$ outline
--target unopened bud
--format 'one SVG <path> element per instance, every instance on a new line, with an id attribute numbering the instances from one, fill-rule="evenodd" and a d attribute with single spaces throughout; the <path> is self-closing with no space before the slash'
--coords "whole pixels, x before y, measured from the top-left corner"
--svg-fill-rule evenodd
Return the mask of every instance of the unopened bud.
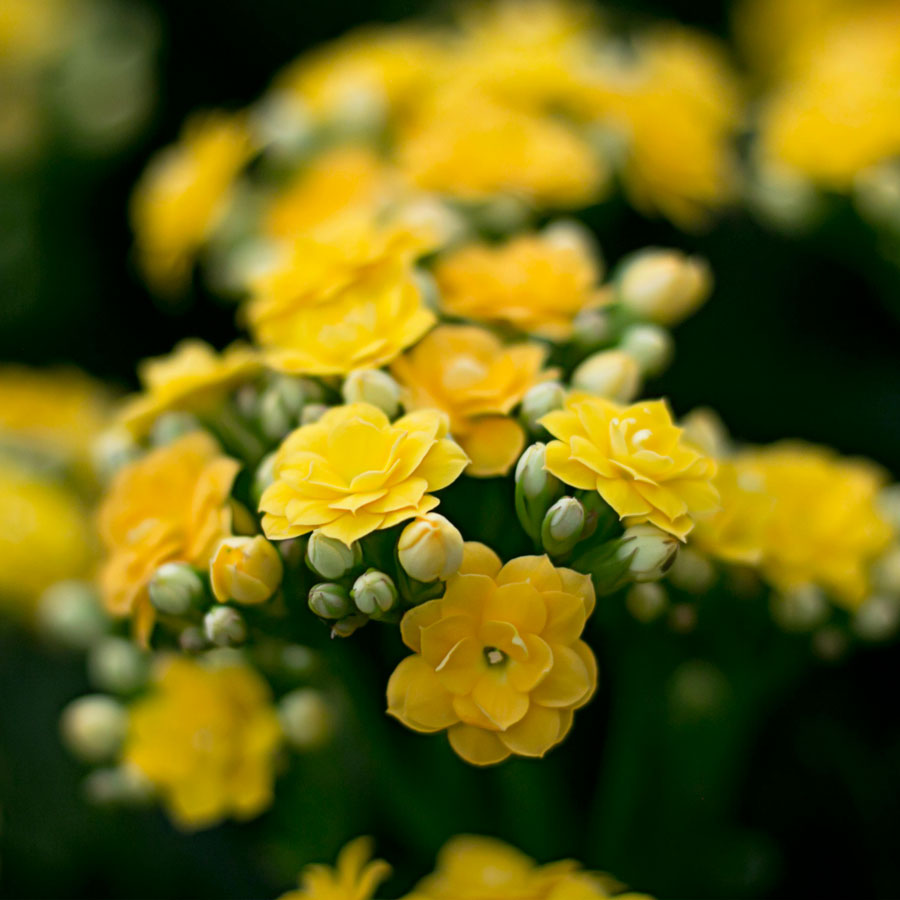
<path id="1" fill-rule="evenodd" d="M 180 648 L 187 653 L 197 653 L 203 650 L 209 645 L 205 634 L 203 630 L 196 626 L 187 626 L 180 632 L 178 640 Z"/>
<path id="2" fill-rule="evenodd" d="M 278 376 L 262 393 L 259 400 L 259 425 L 264 434 L 271 439 L 279 439 L 291 431 L 300 421 L 301 413 L 307 400 L 307 394 L 302 380 L 285 376 Z"/>
<path id="3" fill-rule="evenodd" d="M 273 452 L 265 456 L 259 463 L 254 471 L 251 489 L 251 495 L 257 505 L 266 489 L 273 484 L 275 480 L 274 467 L 277 453 Z"/>
<path id="4" fill-rule="evenodd" d="M 197 573 L 190 565 L 180 562 L 173 562 L 162 565 L 154 574 L 149 584 L 149 594 L 151 602 L 158 611 L 173 616 L 184 616 L 202 600 L 205 592 L 203 582 Z"/>
<path id="5" fill-rule="evenodd" d="M 895 483 L 884 488 L 879 492 L 878 499 L 878 506 L 881 514 L 892 527 L 895 532 L 900 532 L 900 484 Z"/>
<path id="6" fill-rule="evenodd" d="M 822 591 L 815 586 L 809 585 L 794 590 L 782 595 L 773 595 L 770 604 L 771 612 L 776 622 L 787 631 L 810 631 L 824 621 L 828 614 L 828 603 Z"/>
<path id="7" fill-rule="evenodd" d="M 154 793 L 154 786 L 139 769 L 130 765 L 121 765 L 94 770 L 89 773 L 84 780 L 83 789 L 88 802 L 99 806 L 122 807 L 131 807 L 142 806 L 150 801 Z"/>
<path id="8" fill-rule="evenodd" d="M 107 637 L 92 647 L 87 660 L 88 673 L 93 684 L 99 689 L 118 694 L 131 694 L 146 682 L 149 671 L 147 656 L 132 642 L 122 637 Z"/>
<path id="9" fill-rule="evenodd" d="M 63 740 L 72 753 L 86 762 L 98 763 L 113 759 L 117 755 L 124 739 L 127 725 L 127 713 L 120 703 L 111 697 L 101 694 L 82 696 L 71 703 L 63 711 L 60 724 Z"/>
<path id="10" fill-rule="evenodd" d="M 619 348 L 636 361 L 642 374 L 652 376 L 661 373 L 670 363 L 674 352 L 674 343 L 670 334 L 666 329 L 652 323 L 643 323 L 630 326 L 623 334 Z"/>
<path id="11" fill-rule="evenodd" d="M 609 309 L 599 306 L 585 309 L 578 313 L 573 320 L 572 340 L 583 349 L 591 349 L 603 344 L 611 342 L 616 331 Z"/>
<path id="12" fill-rule="evenodd" d="M 894 598 L 875 596 L 868 599 L 855 613 L 853 617 L 852 626 L 855 633 L 864 640 L 875 642 L 887 640 L 895 634 L 900 624 L 900 603 Z"/>
<path id="13" fill-rule="evenodd" d="M 668 595 L 664 588 L 658 583 L 639 583 L 631 586 L 627 593 L 625 602 L 628 612 L 637 620 L 644 623 L 648 623 L 660 617 L 668 606 Z"/>
<path id="14" fill-rule="evenodd" d="M 37 610 L 37 624 L 42 634 L 55 643 L 75 649 L 85 650 L 107 633 L 111 624 L 109 618 L 103 609 L 96 591 L 87 583 L 75 581 L 65 581 L 54 584 L 41 595 Z"/>
<path id="15" fill-rule="evenodd" d="M 553 381 L 547 381 L 536 385 L 527 391 L 522 400 L 521 407 L 522 420 L 530 431 L 536 433 L 543 430 L 538 421 L 548 413 L 562 408 L 566 398 L 566 391 L 561 383 Z"/>
<path id="16" fill-rule="evenodd" d="M 358 613 L 338 620 L 332 627 L 331 632 L 331 638 L 345 638 L 349 637 L 369 622 L 369 617 L 362 613 Z"/>
<path id="17" fill-rule="evenodd" d="M 405 527 L 398 540 L 398 556 L 401 566 L 411 578 L 421 582 L 429 582 L 438 579 L 445 580 L 456 573 L 462 564 L 463 550 L 463 539 L 457 528 L 441 514 L 428 513 L 417 517 Z"/>
<path id="18" fill-rule="evenodd" d="M 329 406 L 322 403 L 308 403 L 303 409 L 300 419 L 301 426 L 315 423 L 329 410 Z"/>
<path id="19" fill-rule="evenodd" d="M 540 540 L 543 521 L 548 509 L 563 494 L 563 487 L 560 481 L 546 470 L 546 445 L 540 441 L 526 448 L 516 465 L 515 474 L 515 506 L 517 515 L 524 530 L 536 541 Z"/>
<path id="20" fill-rule="evenodd" d="M 342 389 L 342 396 L 346 403 L 364 402 L 375 406 L 383 411 L 388 418 L 394 418 L 399 410 L 400 396 L 400 388 L 396 381 L 388 374 L 378 369 L 361 369 L 351 372 L 345 379 Z"/>
<path id="21" fill-rule="evenodd" d="M 715 581 L 716 571 L 715 567 L 709 559 L 690 547 L 682 547 L 677 553 L 674 561 L 668 573 L 668 580 L 676 587 L 686 592 L 699 595 L 707 592 Z"/>
<path id="22" fill-rule="evenodd" d="M 239 612 L 230 606 L 217 606 L 207 612 L 203 619 L 204 632 L 209 642 L 218 647 L 230 647 L 238 645 L 244 642 L 247 636 L 247 629 L 243 618 Z"/>
<path id="23" fill-rule="evenodd" d="M 302 688 L 292 691 L 283 697 L 278 706 L 278 713 L 285 736 L 290 745 L 298 750 L 305 751 L 313 750 L 326 744 L 334 732 L 334 717 L 332 709 L 320 692 L 309 688 Z"/>
<path id="24" fill-rule="evenodd" d="M 541 234 L 544 241 L 559 249 L 576 251 L 593 259 L 596 263 L 599 277 L 602 277 L 603 262 L 599 248 L 592 232 L 584 225 L 576 219 L 560 219 L 550 223 L 543 228 Z"/>
<path id="25" fill-rule="evenodd" d="M 873 581 L 877 590 L 889 596 L 900 597 L 900 545 L 894 544 L 876 562 L 873 571 Z"/>
<path id="26" fill-rule="evenodd" d="M 693 410 L 683 417 L 681 424 L 683 428 L 685 438 L 696 447 L 714 458 L 724 458 L 731 453 L 730 437 L 724 424 L 716 412 L 709 408 L 701 407 Z"/>
<path id="27" fill-rule="evenodd" d="M 664 325 L 672 325 L 687 317 L 707 299 L 712 287 L 712 277 L 707 263 L 699 258 L 689 257 L 677 250 L 651 249 L 638 252 L 622 262 L 616 276 L 616 297 L 625 309 L 636 317 Z"/>
<path id="28" fill-rule="evenodd" d="M 896 229 L 900 228 L 900 167 L 895 160 L 868 167 L 855 176 L 853 185 L 854 203 L 861 215 L 873 224 Z"/>
<path id="29" fill-rule="evenodd" d="M 155 446 L 164 446 L 173 442 L 186 434 L 201 429 L 200 421 L 191 414 L 185 411 L 172 411 L 162 414 L 154 423 L 150 432 L 150 442 Z"/>
<path id="30" fill-rule="evenodd" d="M 635 359 L 621 350 L 606 350 L 597 353 L 589 357 L 576 368 L 572 376 L 572 387 L 619 402 L 628 402 L 635 398 L 641 387 L 641 370 Z"/>
<path id="31" fill-rule="evenodd" d="M 141 449 L 130 432 L 123 428 L 112 428 L 101 433 L 94 441 L 91 447 L 91 455 L 94 466 L 101 480 L 108 481 L 123 466 L 137 459 L 141 454 Z"/>
<path id="32" fill-rule="evenodd" d="M 251 537 L 232 537 L 221 540 L 209 564 L 210 582 L 215 599 L 223 603 L 232 600 L 240 604 L 253 605 L 263 603 L 273 595 L 281 583 L 283 572 L 282 560 L 276 548 L 261 535 Z"/>
<path id="33" fill-rule="evenodd" d="M 339 584 L 329 583 L 321 583 L 314 586 L 310 591 L 308 597 L 309 608 L 318 616 L 325 619 L 341 619 L 354 613 L 354 606 L 347 590 Z"/>
<path id="34" fill-rule="evenodd" d="M 570 552 L 582 536 L 586 518 L 584 506 L 575 498 L 566 496 L 561 498 L 552 505 L 545 516 L 542 524 L 541 537 L 543 548 L 552 556 L 558 556 Z"/>
<path id="35" fill-rule="evenodd" d="M 812 180 L 796 171 L 780 166 L 762 166 L 756 168 L 753 176 L 748 180 L 746 185 L 748 205 L 760 218 L 786 232 L 797 232 L 811 227 L 822 215 L 825 210 L 824 197 Z"/>
<path id="36" fill-rule="evenodd" d="M 308 541 L 306 552 L 306 562 L 309 568 L 322 577 L 331 580 L 337 580 L 342 578 L 351 571 L 362 564 L 362 552 L 358 542 L 353 542 L 349 547 L 338 539 L 327 537 L 318 532 L 313 532 Z"/>
<path id="37" fill-rule="evenodd" d="M 351 590 L 351 596 L 358 610 L 366 615 L 375 616 L 388 612 L 397 605 L 398 593 L 393 580 L 386 574 L 374 569 L 370 569 L 357 578 Z"/>

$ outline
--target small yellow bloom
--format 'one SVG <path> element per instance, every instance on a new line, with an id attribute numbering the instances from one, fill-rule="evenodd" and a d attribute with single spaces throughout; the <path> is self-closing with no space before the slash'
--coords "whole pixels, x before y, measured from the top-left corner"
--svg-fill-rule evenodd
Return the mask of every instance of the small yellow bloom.
<path id="1" fill-rule="evenodd" d="M 222 455 L 215 441 L 203 431 L 189 434 L 124 467 L 117 473 L 99 509 L 99 528 L 107 555 L 99 578 L 106 608 L 116 616 L 133 616 L 136 633 L 143 642 L 148 638 L 155 618 L 147 586 L 157 568 L 168 561 L 182 561 L 198 567 L 206 567 L 220 539 L 230 534 L 231 513 L 228 501 L 232 484 L 239 468 L 239 462 Z"/>
<path id="2" fill-rule="evenodd" d="M 429 492 L 440 490 L 456 480 L 468 461 L 461 448 L 448 438 L 445 417 L 433 410 L 411 413 L 391 423 L 381 410 L 364 402 L 333 408 L 315 423 L 298 428 L 282 442 L 274 462 L 274 483 L 267 488 L 260 501 L 263 529 L 271 540 L 285 540 L 315 531 L 349 545 L 375 530 L 385 529 L 432 510 L 440 501 Z"/>
<path id="3" fill-rule="evenodd" d="M 563 739 L 571 727 L 574 711 L 588 702 L 596 687 L 597 671 L 593 651 L 579 638 L 596 601 L 590 577 L 567 569 L 554 567 L 546 556 L 519 557 L 502 566 L 496 555 L 482 544 L 467 543 L 460 573 L 449 579 L 443 596 L 409 610 L 400 624 L 404 643 L 415 652 L 400 663 L 387 685 L 388 712 L 414 731 L 428 732 L 446 731 L 456 753 L 474 765 L 499 763 L 511 754 L 540 757 Z"/>
<path id="4" fill-rule="evenodd" d="M 241 117 L 218 112 L 194 117 L 187 124 L 178 143 L 164 150 L 154 158 L 135 189 L 131 210 L 139 262 L 147 277 L 157 289 L 170 292 L 182 287 L 188 278 L 193 259 L 227 210 L 234 181 L 254 151 L 246 125 Z"/>
<path id="5" fill-rule="evenodd" d="M 404 404 L 410 409 L 440 409 L 449 416 L 451 433 L 471 458 L 468 474 L 482 476 L 506 474 L 515 462 L 524 446 L 525 438 L 522 428 L 509 414 L 533 385 L 553 377 L 554 372 L 542 369 L 546 356 L 546 347 L 535 342 L 504 346 L 490 331 L 474 326 L 448 326 L 437 327 L 406 354 L 394 362 L 390 370 L 404 390 Z"/>
<path id="6" fill-rule="evenodd" d="M 124 762 L 134 766 L 155 786 L 175 823 L 185 829 L 207 828 L 229 817 L 245 821 L 258 815 L 272 803 L 275 757 L 283 738 L 277 716 L 268 686 L 254 670 L 240 664 L 211 668 L 185 657 L 166 659 L 157 673 L 152 691 L 130 708 L 128 733 L 123 753 Z"/>
<path id="7" fill-rule="evenodd" d="M 479 321 L 510 325 L 521 331 L 556 340 L 564 340 L 571 335 L 573 317 L 587 306 L 599 305 L 606 298 L 599 292 L 600 268 L 595 257 L 587 246 L 574 241 L 566 243 L 555 240 L 549 235 L 528 234 L 515 237 L 500 245 L 477 244 L 463 248 L 441 259 L 433 271 L 440 291 L 442 306 L 450 315 Z"/>
<path id="8" fill-rule="evenodd" d="M 224 603 L 233 600 L 238 603 L 248 605 L 260 604 L 269 599 L 279 587 L 283 573 L 283 565 L 278 550 L 263 537 L 258 535 L 253 537 L 234 537 L 222 539 L 209 563 L 210 585 L 217 600 Z"/>
<path id="9" fill-rule="evenodd" d="M 377 887 L 391 874 L 390 866 L 382 860 L 372 860 L 373 848 L 371 838 L 361 837 L 346 845 L 338 857 L 335 869 L 319 864 L 307 866 L 301 876 L 299 889 L 285 893 L 279 900 L 371 900 Z"/>
<path id="10" fill-rule="evenodd" d="M 400 536 L 397 547 L 399 561 L 404 570 L 414 579 L 424 582 L 440 579 L 445 580 L 458 571 L 463 560 L 463 542 L 461 534 L 451 522 L 437 513 L 428 513 L 418 517 L 405 527 Z"/>
<path id="11" fill-rule="evenodd" d="M 145 392 L 129 400 L 120 412 L 119 421 L 137 436 L 144 434 L 160 414 L 171 410 L 188 410 L 198 412 L 209 412 L 235 386 L 254 377 L 262 369 L 257 353 L 245 345 L 235 343 L 218 355 L 206 342 L 195 339 L 188 339 L 179 343 L 170 355 L 144 360 L 139 367 L 139 376 Z"/>
<path id="12" fill-rule="evenodd" d="M 720 503 L 713 482 L 717 464 L 682 439 L 682 430 L 675 425 L 665 401 L 643 401 L 627 406 L 582 393 L 572 393 L 563 410 L 551 412 L 539 421 L 557 439 L 547 444 L 546 469 L 568 484 L 581 490 L 596 490 L 627 525 L 648 522 L 683 540 L 692 529 L 696 516 L 715 511 Z"/>

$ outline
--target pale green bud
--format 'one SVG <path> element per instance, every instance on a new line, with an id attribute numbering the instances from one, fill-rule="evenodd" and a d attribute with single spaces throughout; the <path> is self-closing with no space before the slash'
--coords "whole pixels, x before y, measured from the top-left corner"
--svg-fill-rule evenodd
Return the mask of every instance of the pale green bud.
<path id="1" fill-rule="evenodd" d="M 877 590 L 887 595 L 896 597 L 900 596 L 900 545 L 894 544 L 876 561 L 873 571 L 873 582 Z"/>
<path id="2" fill-rule="evenodd" d="M 359 613 L 345 617 L 339 620 L 332 626 L 331 633 L 332 638 L 338 637 L 343 638 L 349 637 L 353 634 L 360 628 L 366 625 L 369 621 L 369 617 L 362 613 Z"/>
<path id="3" fill-rule="evenodd" d="M 388 612 L 397 605 L 398 593 L 393 580 L 386 574 L 374 569 L 370 569 L 357 578 L 351 590 L 351 596 L 359 611 L 370 616 L 375 616 Z"/>
<path id="4" fill-rule="evenodd" d="M 315 585 L 310 591 L 308 597 L 309 608 L 318 616 L 325 619 L 341 619 L 352 614 L 354 610 L 354 606 L 346 589 L 340 585 L 326 582 Z"/>
<path id="5" fill-rule="evenodd" d="M 674 353 L 674 342 L 668 330 L 650 323 L 631 325 L 624 333 L 620 343 L 620 349 L 636 361 L 642 374 L 652 376 L 660 373 L 669 365 Z"/>
<path id="6" fill-rule="evenodd" d="M 706 557 L 689 547 L 682 547 L 678 551 L 667 576 L 669 581 L 676 587 L 686 592 L 699 595 L 705 593 L 711 588 L 716 576 L 716 569 L 712 562 Z"/>
<path id="7" fill-rule="evenodd" d="M 230 647 L 238 645 L 244 642 L 247 636 L 247 627 L 241 614 L 232 607 L 224 605 L 218 605 L 207 612 L 203 620 L 204 632 L 209 642 L 218 647 Z"/>
<path id="8" fill-rule="evenodd" d="M 463 552 L 463 539 L 458 529 L 442 515 L 435 513 L 428 513 L 417 517 L 404 528 L 397 543 L 399 563 L 410 577 L 421 582 L 430 582 L 438 579 L 445 580 L 456 573 L 462 564 Z"/>
<path id="9" fill-rule="evenodd" d="M 582 536 L 586 516 L 584 506 L 575 498 L 566 496 L 561 498 L 552 505 L 544 517 L 541 530 L 542 547 L 552 556 L 562 555 L 571 551 Z"/>
<path id="10" fill-rule="evenodd" d="M 773 595 L 770 602 L 771 613 L 776 622 L 787 631 L 810 631 L 822 623 L 827 617 L 829 609 L 827 600 L 823 592 L 815 586 L 810 585 L 795 590 L 783 595 Z"/>
<path id="11" fill-rule="evenodd" d="M 762 219 L 778 228 L 788 232 L 807 230 L 820 218 L 825 208 L 823 196 L 811 180 L 798 172 L 781 167 L 765 166 L 756 169 L 752 178 L 746 182 L 748 206 Z"/>
<path id="12" fill-rule="evenodd" d="M 566 398 L 566 391 L 561 383 L 553 381 L 548 381 L 536 385 L 527 391 L 522 400 L 521 407 L 521 417 L 527 428 L 535 433 L 543 430 L 538 421 L 548 413 L 562 408 Z"/>
<path id="13" fill-rule="evenodd" d="M 86 762 L 98 763 L 113 759 L 118 754 L 123 742 L 127 726 L 127 714 L 123 706 L 112 697 L 102 694 L 94 694 L 81 697 L 71 702 L 63 711 L 60 724 L 63 741 L 73 754 Z"/>
<path id="14" fill-rule="evenodd" d="M 52 642 L 75 649 L 84 650 L 103 637 L 108 631 L 111 623 L 94 588 L 84 582 L 74 581 L 63 581 L 50 586 L 41 596 L 37 609 L 37 624 L 40 632 Z"/>
<path id="15" fill-rule="evenodd" d="M 852 624 L 854 632 L 861 638 L 867 641 L 878 642 L 886 640 L 895 634 L 900 624 L 900 604 L 896 599 L 882 596 L 875 596 L 869 598 L 854 614 Z"/>
<path id="16" fill-rule="evenodd" d="M 139 458 L 141 454 L 141 449 L 129 432 L 123 428 L 112 428 L 101 433 L 93 442 L 91 448 L 91 455 L 94 467 L 102 481 L 109 481 L 116 472 L 125 465 Z"/>
<path id="17" fill-rule="evenodd" d="M 864 218 L 876 225 L 896 229 L 900 228 L 900 167 L 895 160 L 866 168 L 855 176 L 853 186 L 854 205 Z"/>
<path id="18" fill-rule="evenodd" d="M 359 369 L 350 373 L 346 378 L 342 387 L 342 395 L 345 402 L 350 403 L 365 402 L 377 407 L 383 411 L 388 418 L 394 418 L 399 411 L 400 397 L 400 388 L 396 381 L 387 373 L 378 369 Z"/>
<path id="19" fill-rule="evenodd" d="M 517 515 L 524 530 L 536 541 L 540 540 L 543 521 L 548 509 L 563 494 L 563 487 L 560 481 L 546 470 L 546 445 L 540 441 L 526 448 L 516 465 L 515 476 L 515 506 Z"/>
<path id="20" fill-rule="evenodd" d="M 259 423 L 264 435 L 274 440 L 282 438 L 298 424 L 307 399 L 303 381 L 299 379 L 283 376 L 275 379 L 262 393 L 259 400 Z"/>
<path id="21" fill-rule="evenodd" d="M 174 616 L 183 616 L 198 605 L 203 598 L 205 593 L 202 579 L 190 565 L 180 562 L 165 563 L 154 573 L 149 586 L 149 595 L 152 604 L 159 612 Z"/>
<path id="22" fill-rule="evenodd" d="M 300 419 L 301 425 L 306 425 L 315 423 L 329 410 L 329 406 L 322 403 L 309 403 L 303 408 Z"/>
<path id="23" fill-rule="evenodd" d="M 278 705 L 278 715 L 287 741 L 295 750 L 306 751 L 317 749 L 327 743 L 333 735 L 335 723 L 333 710 L 320 691 L 309 688 L 301 688 L 290 692 L 282 698 Z"/>
<path id="24" fill-rule="evenodd" d="M 680 546 L 677 538 L 648 523 L 628 527 L 621 538 L 620 555 L 629 559 L 629 570 L 634 582 L 649 582 L 658 580 L 664 576 L 674 562 Z"/>
<path id="25" fill-rule="evenodd" d="M 888 486 L 880 491 L 878 498 L 878 506 L 882 515 L 888 522 L 896 532 L 900 532 L 900 484 L 895 483 Z"/>
<path id="26" fill-rule="evenodd" d="M 275 479 L 274 468 L 277 452 L 272 452 L 264 457 L 259 463 L 254 472 L 251 488 L 251 494 L 257 505 L 266 489 L 273 484 Z"/>
<path id="27" fill-rule="evenodd" d="M 574 342 L 583 348 L 588 349 L 610 342 L 613 338 L 615 331 L 614 325 L 609 310 L 602 308 L 589 308 L 581 311 L 574 317 L 572 338 Z"/>
<path id="28" fill-rule="evenodd" d="M 629 402 L 637 396 L 641 385 L 641 370 L 635 359 L 622 350 L 604 350 L 590 356 L 575 369 L 572 376 L 573 387 L 617 402 Z"/>
<path id="29" fill-rule="evenodd" d="M 185 411 L 173 411 L 162 414 L 154 423 L 150 432 L 150 441 L 155 446 L 164 446 L 170 444 L 185 435 L 201 428 L 201 424 L 196 417 Z"/>
<path id="30" fill-rule="evenodd" d="M 303 102 L 284 91 L 271 91 L 253 106 L 250 111 L 250 126 L 257 137 L 260 145 L 266 147 L 266 153 L 278 157 L 293 159 L 303 154 L 310 146 L 314 134 L 313 117 Z"/>
<path id="31" fill-rule="evenodd" d="M 574 219 L 560 219 L 546 225 L 541 232 L 543 239 L 553 246 L 565 250 L 572 250 L 590 257 L 595 261 L 599 276 L 602 277 L 603 265 L 602 255 L 593 233 L 580 222 Z"/>
<path id="32" fill-rule="evenodd" d="M 712 288 L 712 277 L 707 263 L 701 259 L 687 256 L 679 250 L 659 249 L 647 249 L 627 257 L 617 269 L 615 281 L 616 299 L 633 316 L 663 325 L 674 325 L 696 310 L 708 297 Z"/>
<path id="33" fill-rule="evenodd" d="M 316 653 L 311 648 L 298 644 L 288 644 L 280 647 L 280 667 L 284 673 L 293 678 L 307 678 L 314 673 L 319 665 L 319 659 Z"/>
<path id="34" fill-rule="evenodd" d="M 187 626 L 180 633 L 178 639 L 180 648 L 187 653 L 197 653 L 205 649 L 209 645 L 203 630 L 196 626 Z"/>
<path id="35" fill-rule="evenodd" d="M 648 623 L 659 618 L 668 606 L 668 595 L 664 588 L 658 582 L 633 584 L 626 594 L 626 607 L 629 613 L 640 622 Z"/>
<path id="36" fill-rule="evenodd" d="M 349 547 L 340 540 L 322 535 L 320 532 L 313 532 L 308 541 L 305 560 L 309 568 L 322 577 L 331 580 L 338 580 L 362 564 L 362 552 L 358 542 L 353 542 Z"/>
<path id="37" fill-rule="evenodd" d="M 100 689 L 119 694 L 130 694 L 144 685 L 150 672 L 147 657 L 132 641 L 119 637 L 106 637 L 91 648 L 87 661 L 88 674 L 93 684 Z"/>
<path id="38" fill-rule="evenodd" d="M 732 449 L 729 434 L 723 422 L 716 412 L 709 408 L 701 407 L 693 410 L 683 417 L 681 421 L 685 438 L 696 447 L 715 458 L 723 458 L 729 455 Z"/>
<path id="39" fill-rule="evenodd" d="M 128 764 L 94 770 L 85 777 L 83 785 L 86 801 L 97 806 L 120 807 L 134 807 L 146 805 L 154 797 L 154 786 L 139 769 Z"/>

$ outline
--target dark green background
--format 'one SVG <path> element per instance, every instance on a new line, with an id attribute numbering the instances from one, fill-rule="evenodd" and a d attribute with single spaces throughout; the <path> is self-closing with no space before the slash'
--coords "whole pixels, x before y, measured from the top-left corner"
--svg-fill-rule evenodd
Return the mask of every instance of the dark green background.
<path id="1" fill-rule="evenodd" d="M 612 673 L 600 698 L 578 716 L 574 739 L 543 764 L 516 762 L 489 774 L 462 769 L 440 743 L 406 734 L 381 717 L 381 690 L 388 672 L 364 666 L 388 635 L 364 633 L 353 653 L 331 653 L 356 698 L 341 737 L 346 745 L 296 763 L 281 787 L 279 809 L 256 824 L 188 837 L 177 834 L 157 812 L 116 814 L 88 809 L 78 798 L 79 769 L 57 745 L 56 716 L 63 703 L 87 689 L 80 661 L 49 654 L 9 627 L 0 632 L 0 891 L 10 897 L 268 897 L 289 886 L 284 875 L 300 862 L 332 855 L 343 840 L 362 830 L 377 834 L 380 848 L 398 866 L 397 892 L 428 867 L 436 846 L 456 829 L 499 833 L 544 860 L 572 854 L 661 896 L 888 897 L 900 895 L 897 811 L 900 807 L 900 726 L 896 688 L 900 681 L 898 647 L 867 648 L 840 665 L 806 668 L 772 697 L 757 729 L 739 737 L 733 748 L 732 794 L 707 795 L 707 756 L 721 736 L 714 723 L 682 729 L 678 743 L 661 747 L 651 721 L 660 713 L 660 683 L 649 676 L 628 688 L 644 743 L 611 750 L 610 700 L 631 674 L 723 652 L 712 639 L 680 643 L 654 630 L 639 632 L 619 620 L 598 643 Z M 131 268 L 126 213 L 127 194 L 149 153 L 175 136 L 186 114 L 202 106 L 237 106 L 256 98 L 276 68 L 304 49 L 365 20 L 402 18 L 420 5 L 394 2 L 308 4 L 291 0 L 160 1 L 154 4 L 164 30 L 158 115 L 147 136 L 117 161 L 85 162 L 58 148 L 52 160 L 24 177 L 0 179 L 0 228 L 6 236 L 0 262 L 0 359 L 37 363 L 72 362 L 129 386 L 137 359 L 168 350 L 178 338 L 195 333 L 222 345 L 233 335 L 232 312 L 201 296 L 191 307 L 165 311 L 153 302 Z M 836 200 L 829 224 L 814 236 L 788 237 L 769 232 L 740 211 L 724 216 L 708 233 L 688 237 L 612 202 L 588 214 L 609 260 L 647 244 L 677 245 L 709 256 L 718 282 L 712 302 L 677 331 L 677 360 L 660 385 L 680 414 L 701 403 L 718 409 L 736 436 L 753 442 L 798 436 L 871 457 L 900 474 L 899 368 L 895 349 L 900 335 L 900 272 L 881 261 L 878 238 Z M 644 797 L 632 821 L 593 822 L 589 801 L 598 784 L 598 762 L 619 751 Z M 682 2 L 614 4 L 618 15 L 674 17 L 724 34 L 728 6 Z M 653 794 L 665 771 L 675 772 L 673 786 Z M 612 663 L 628 638 L 636 657 Z"/>

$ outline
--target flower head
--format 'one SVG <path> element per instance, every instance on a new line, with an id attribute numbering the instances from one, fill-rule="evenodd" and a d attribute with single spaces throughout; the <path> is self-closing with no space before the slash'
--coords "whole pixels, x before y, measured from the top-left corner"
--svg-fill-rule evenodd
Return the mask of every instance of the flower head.
<path id="1" fill-rule="evenodd" d="M 219 112 L 193 117 L 186 126 L 179 142 L 158 155 L 144 174 L 134 193 L 131 212 L 139 260 L 149 280 L 161 290 L 170 291 L 180 288 L 187 279 L 194 256 L 219 222 L 227 208 L 235 178 L 253 153 L 248 131 L 242 118 Z"/>
<path id="2" fill-rule="evenodd" d="M 208 411 L 232 388 L 256 375 L 262 367 L 258 355 L 248 347 L 237 342 L 218 355 L 206 342 L 190 338 L 179 343 L 170 355 L 144 360 L 139 367 L 139 375 L 145 392 L 129 400 L 120 413 L 120 421 L 134 433 L 142 434 L 160 414 L 171 410 Z"/>
<path id="3" fill-rule="evenodd" d="M 378 885 L 390 875 L 390 866 L 382 860 L 372 860 L 373 848 L 371 838 L 360 837 L 346 845 L 338 856 L 337 864 L 334 869 L 318 864 L 307 866 L 301 876 L 299 889 L 282 895 L 281 900 L 371 900 Z"/>
<path id="4" fill-rule="evenodd" d="M 718 506 L 718 495 L 712 481 L 716 468 L 715 462 L 683 440 L 682 430 L 675 425 L 665 401 L 644 401 L 625 406 L 598 397 L 575 392 L 570 395 L 563 410 L 555 411 L 542 418 L 541 423 L 557 439 L 547 444 L 546 469 L 566 483 L 581 490 L 596 490 L 626 524 L 649 522 L 683 540 L 691 530 L 697 515 L 713 512 Z"/>
<path id="5" fill-rule="evenodd" d="M 281 557 L 273 545 L 260 535 L 252 537 L 240 536 L 223 539 L 217 547 L 209 565 L 210 583 L 213 593 L 217 600 L 224 603 L 230 600 L 246 605 L 253 605 L 266 602 L 278 588 L 282 580 L 283 568 Z"/>
<path id="6" fill-rule="evenodd" d="M 478 244 L 465 247 L 441 259 L 435 269 L 435 278 L 440 289 L 442 306 L 451 315 L 480 321 L 510 325 L 521 331 L 553 339 L 565 339 L 571 334 L 573 317 L 585 307 L 603 302 L 603 296 L 599 290 L 600 268 L 596 259 L 584 243 L 576 241 L 563 242 L 546 235 L 529 235 L 516 236 L 500 246 Z"/>
<path id="7" fill-rule="evenodd" d="M 508 415 L 533 385 L 552 377 L 553 372 L 542 370 L 546 355 L 545 347 L 534 342 L 505 346 L 489 331 L 475 326 L 440 326 L 432 331 L 410 351 L 392 364 L 391 372 L 404 389 L 404 404 L 411 409 L 440 409 L 449 416 L 451 434 L 457 439 L 471 459 L 469 474 L 484 476 L 506 473 L 520 454 L 525 441 L 522 427 Z"/>
<path id="8" fill-rule="evenodd" d="M 593 652 L 579 637 L 596 601 L 590 577 L 552 565 L 546 556 L 519 557 L 504 565 L 491 550 L 480 544 L 468 543 L 460 573 L 448 579 L 444 596 L 411 609 L 400 622 L 404 642 L 415 653 L 403 660 L 392 675 L 387 688 L 389 713 L 417 732 L 447 731 L 453 749 L 470 764 L 485 765 L 501 762 L 511 754 L 540 757 L 564 737 L 571 726 L 574 710 L 588 702 L 596 686 L 597 672 Z"/>
<path id="9" fill-rule="evenodd" d="M 381 410 L 364 402 L 333 408 L 315 423 L 301 427 L 288 436 L 278 450 L 274 466 L 275 481 L 262 495 L 263 529 L 270 539 L 284 540 L 315 531 L 349 544 L 376 530 L 388 528 L 433 509 L 440 501 L 429 492 L 444 488 L 459 476 L 468 461 L 461 448 L 448 438 L 445 418 L 433 409 L 411 413 L 391 423 Z"/>
<path id="10" fill-rule="evenodd" d="M 228 817 L 244 820 L 260 814 L 272 801 L 275 755 L 283 737 L 267 684 L 253 670 L 242 665 L 212 667 L 181 657 L 165 660 L 156 675 L 154 688 L 131 707 L 123 760 L 135 767 L 156 787 L 175 823 L 186 829 L 209 827 Z"/>
<path id="11" fill-rule="evenodd" d="M 220 539 L 230 534 L 231 513 L 228 501 L 232 484 L 239 468 L 239 462 L 222 455 L 214 440 L 204 432 L 194 432 L 126 466 L 117 473 L 99 509 L 99 528 L 107 556 L 99 576 L 106 608 L 116 616 L 133 615 L 137 634 L 145 641 L 152 628 L 155 614 L 148 595 L 148 585 L 155 571 L 165 562 L 182 561 L 200 567 L 206 567 Z"/>

